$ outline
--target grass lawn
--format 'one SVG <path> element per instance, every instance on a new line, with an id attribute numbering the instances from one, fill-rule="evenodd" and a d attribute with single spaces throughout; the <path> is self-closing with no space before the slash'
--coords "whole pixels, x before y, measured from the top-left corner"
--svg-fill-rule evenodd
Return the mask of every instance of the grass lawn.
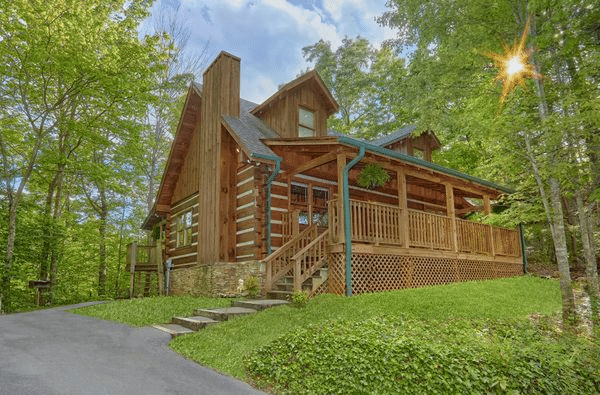
<path id="1" fill-rule="evenodd" d="M 286 333 L 311 325 L 318 325 L 330 321 L 345 320 L 351 322 L 359 322 L 381 317 L 392 320 L 401 316 L 424 320 L 445 320 L 455 318 L 480 319 L 507 319 L 524 318 L 531 313 L 554 314 L 560 311 L 561 301 L 558 281 L 525 276 L 490 281 L 457 283 L 447 285 L 354 296 L 350 298 L 330 295 L 322 295 L 312 299 L 304 309 L 285 306 L 269 309 L 253 315 L 239 318 L 210 327 L 197 333 L 176 338 L 169 344 L 175 351 L 202 364 L 244 380 L 248 379 L 243 364 L 244 358 L 258 348 L 268 344 Z"/>
<path id="2" fill-rule="evenodd" d="M 122 300 L 70 310 L 70 312 L 128 324 L 137 327 L 170 322 L 173 316 L 191 316 L 194 310 L 198 308 L 223 307 L 229 307 L 233 299 L 186 296 L 161 296 L 159 297 L 153 297 Z"/>

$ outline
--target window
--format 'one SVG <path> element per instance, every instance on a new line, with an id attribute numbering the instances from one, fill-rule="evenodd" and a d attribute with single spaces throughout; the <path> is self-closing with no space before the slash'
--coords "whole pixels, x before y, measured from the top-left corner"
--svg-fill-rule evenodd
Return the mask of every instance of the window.
<path id="1" fill-rule="evenodd" d="M 291 186 L 291 202 L 295 204 L 307 204 L 307 186 L 302 184 L 292 183 Z"/>
<path id="2" fill-rule="evenodd" d="M 187 246 L 191 245 L 192 241 L 192 211 L 193 210 L 189 209 L 178 215 L 175 218 L 176 243 L 176 247 L 180 247 Z"/>
<path id="3" fill-rule="evenodd" d="M 314 112 L 306 109 L 300 106 L 299 111 L 299 120 L 298 133 L 298 137 L 313 137 L 316 135 L 315 130 L 315 117 Z"/>
<path id="4" fill-rule="evenodd" d="M 313 204 L 315 207 L 319 207 L 326 208 L 328 203 L 329 197 L 329 193 L 328 189 L 317 187 L 313 187 L 313 192 L 312 190 L 313 198 Z"/>

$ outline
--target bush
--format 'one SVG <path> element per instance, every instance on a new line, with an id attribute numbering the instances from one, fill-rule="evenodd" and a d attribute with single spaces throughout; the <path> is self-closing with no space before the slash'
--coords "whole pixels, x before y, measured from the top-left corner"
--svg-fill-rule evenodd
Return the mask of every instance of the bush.
<path id="1" fill-rule="evenodd" d="M 257 384 L 273 388 L 284 393 L 539 393 L 595 393 L 600 391 L 599 361 L 592 356 L 599 351 L 598 347 L 583 340 L 554 340 L 545 337 L 527 321 L 493 322 L 459 320 L 443 322 L 427 322 L 398 318 L 379 318 L 361 322 L 338 321 L 299 330 L 289 333 L 251 354 L 245 361 L 246 369 Z"/>
<path id="2" fill-rule="evenodd" d="M 261 289 L 260 287 L 260 283 L 257 277 L 253 276 L 249 276 L 244 283 L 244 287 L 248 294 L 251 298 L 255 298 L 259 294 Z"/>
<path id="3" fill-rule="evenodd" d="M 301 308 L 305 307 L 308 303 L 310 298 L 309 299 L 309 294 L 305 291 L 298 291 L 293 293 L 291 298 L 292 300 L 292 304 L 296 307 Z"/>

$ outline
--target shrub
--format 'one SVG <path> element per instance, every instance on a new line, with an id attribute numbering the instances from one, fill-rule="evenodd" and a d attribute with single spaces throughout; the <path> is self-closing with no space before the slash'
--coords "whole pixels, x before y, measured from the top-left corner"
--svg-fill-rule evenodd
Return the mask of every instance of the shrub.
<path id="1" fill-rule="evenodd" d="M 257 297 L 261 290 L 260 283 L 257 277 L 253 276 L 249 276 L 244 283 L 244 287 L 250 297 L 253 298 Z"/>
<path id="2" fill-rule="evenodd" d="M 309 294 L 305 291 L 297 291 L 292 294 L 292 303 L 295 307 L 302 308 L 306 306 L 309 301 Z"/>
<path id="3" fill-rule="evenodd" d="M 373 319 L 361 322 L 336 321 L 291 332 L 255 352 L 245 359 L 246 369 L 257 384 L 273 388 L 283 393 L 480 393 L 595 393 L 600 391 L 599 363 L 591 357 L 599 348 L 582 340 L 573 341 L 546 339 L 527 321 L 493 322 L 459 320 L 443 322 L 426 322 L 398 317 Z"/>

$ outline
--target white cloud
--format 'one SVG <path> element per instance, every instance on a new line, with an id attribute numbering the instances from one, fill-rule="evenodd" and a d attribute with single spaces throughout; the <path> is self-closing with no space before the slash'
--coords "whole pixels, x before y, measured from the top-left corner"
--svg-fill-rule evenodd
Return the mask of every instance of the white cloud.
<path id="1" fill-rule="evenodd" d="M 367 5 L 367 0 L 323 0 L 323 6 L 313 0 L 295 0 L 294 4 L 283 0 L 180 0 L 181 13 L 192 32 L 189 46 L 201 46 L 207 39 L 214 54 L 224 50 L 240 57 L 242 62 L 242 97 L 259 103 L 276 91 L 278 85 L 288 82 L 309 67 L 302 56 L 302 48 L 323 39 L 331 42 L 334 48 L 340 45 L 344 36 L 354 37 L 360 34 L 376 45 L 386 38 L 386 30 L 393 34 L 389 29 L 382 29 L 373 19 L 385 11 L 385 0 L 378 0 L 375 6 L 371 0 Z M 170 4 L 178 0 L 161 0 Z M 160 1 L 154 7 L 159 7 Z"/>

